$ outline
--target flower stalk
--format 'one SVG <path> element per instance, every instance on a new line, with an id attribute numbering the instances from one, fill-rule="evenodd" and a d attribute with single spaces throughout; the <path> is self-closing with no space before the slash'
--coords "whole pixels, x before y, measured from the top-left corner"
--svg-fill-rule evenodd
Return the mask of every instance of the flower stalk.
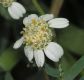
<path id="1" fill-rule="evenodd" d="M 40 15 L 41 15 L 45 14 L 44 10 L 43 10 L 37 0 L 32 0 L 33 3 L 37 10 L 39 11 Z"/>
<path id="2" fill-rule="evenodd" d="M 62 67 L 62 61 L 60 60 L 58 65 L 59 71 L 59 79 L 57 80 L 64 80 L 63 76 L 64 76 L 63 70 Z"/>

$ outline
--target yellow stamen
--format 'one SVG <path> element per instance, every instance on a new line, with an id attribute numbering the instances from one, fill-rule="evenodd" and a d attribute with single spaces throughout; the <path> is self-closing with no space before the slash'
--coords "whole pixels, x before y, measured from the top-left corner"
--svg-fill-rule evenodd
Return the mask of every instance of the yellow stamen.
<path id="1" fill-rule="evenodd" d="M 53 36 L 52 32 L 53 31 L 49 28 L 47 23 L 43 20 L 38 20 L 32 19 L 32 22 L 29 24 L 27 24 L 29 25 L 22 29 L 24 30 L 21 32 L 23 35 L 24 39 L 24 43 L 27 47 L 29 45 L 30 46 L 34 49 L 44 49 L 42 48 L 46 47 L 46 46 L 52 39 L 52 34 Z"/>

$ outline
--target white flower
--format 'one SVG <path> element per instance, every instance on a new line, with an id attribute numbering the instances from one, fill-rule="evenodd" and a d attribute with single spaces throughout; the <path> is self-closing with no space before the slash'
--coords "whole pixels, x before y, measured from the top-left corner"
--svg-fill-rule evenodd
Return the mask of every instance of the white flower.
<path id="1" fill-rule="evenodd" d="M 24 27 L 22 32 L 21 32 L 23 35 L 20 39 L 16 41 L 13 47 L 13 48 L 17 49 L 18 48 L 23 44 L 25 45 L 24 50 L 26 56 L 30 62 L 31 62 L 34 57 L 36 62 L 36 63 L 38 67 L 42 67 L 43 66 L 45 61 L 45 57 L 44 54 L 51 60 L 55 62 L 58 62 L 61 57 L 62 56 L 64 52 L 62 47 L 57 43 L 56 42 L 52 42 L 53 32 L 51 28 L 64 28 L 68 26 L 69 25 L 69 21 L 67 19 L 63 18 L 53 18 L 55 17 L 51 14 L 49 14 L 43 15 L 39 17 L 35 14 L 32 14 L 28 16 L 29 17 L 24 18 L 23 23 L 25 25 L 25 29 Z"/>
<path id="2" fill-rule="evenodd" d="M 26 12 L 25 8 L 23 7 L 24 6 L 17 2 L 12 2 L 10 6 L 8 7 L 8 11 L 10 15 L 13 19 L 18 19 L 22 17 L 23 17 L 23 16 Z"/>

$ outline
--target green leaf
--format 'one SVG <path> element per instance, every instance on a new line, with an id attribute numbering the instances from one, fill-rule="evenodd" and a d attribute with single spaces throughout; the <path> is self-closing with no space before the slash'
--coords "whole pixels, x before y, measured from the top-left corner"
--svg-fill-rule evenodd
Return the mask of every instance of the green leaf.
<path id="1" fill-rule="evenodd" d="M 77 75 L 84 69 L 84 56 L 83 56 L 71 67 L 72 68 L 68 70 L 64 75 L 64 80 L 74 80 Z"/>
<path id="2" fill-rule="evenodd" d="M 16 53 L 18 52 L 12 49 L 9 49 L 7 50 L 3 53 L 2 54 L 1 56 L 0 54 L 0 66 L 3 70 L 8 71 L 9 71 L 16 65 L 19 60 L 20 60 L 21 56 L 19 53 Z"/>
<path id="3" fill-rule="evenodd" d="M 7 72 L 5 76 L 5 80 L 14 80 L 10 72 Z"/>
<path id="4" fill-rule="evenodd" d="M 5 19 L 10 20 L 11 18 L 8 12 L 8 9 L 3 7 L 4 6 L 0 5 L 0 15 L 4 17 Z"/>
<path id="5" fill-rule="evenodd" d="M 59 75 L 59 70 L 54 68 L 53 68 L 47 64 L 45 64 L 45 70 L 47 73 L 49 75 L 53 77 L 58 77 Z"/>
<path id="6" fill-rule="evenodd" d="M 80 80 L 84 80 L 84 76 L 80 78 Z"/>
<path id="7" fill-rule="evenodd" d="M 59 43 L 65 48 L 77 54 L 79 54 L 83 55 L 84 53 L 84 30 L 76 27 L 73 25 L 72 25 L 68 27 L 59 31 L 57 37 L 59 38 L 57 38 Z"/>
<path id="8" fill-rule="evenodd" d="M 62 68 L 64 73 L 76 62 L 75 58 L 74 58 L 72 54 L 71 56 L 71 52 L 66 50 L 64 50 L 64 55 L 61 61 L 62 61 Z"/>

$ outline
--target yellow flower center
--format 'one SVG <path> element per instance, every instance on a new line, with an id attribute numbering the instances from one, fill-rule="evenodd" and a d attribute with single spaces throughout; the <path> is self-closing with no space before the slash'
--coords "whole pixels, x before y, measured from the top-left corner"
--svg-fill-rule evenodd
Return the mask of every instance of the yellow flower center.
<path id="1" fill-rule="evenodd" d="M 5 7 L 9 7 L 12 3 L 14 0 L 0 0 L 0 3 Z"/>
<path id="2" fill-rule="evenodd" d="M 24 39 L 24 43 L 26 46 L 30 46 L 34 49 L 43 49 L 52 39 L 52 34 L 53 36 L 52 32 L 53 31 L 49 28 L 47 23 L 43 20 L 42 19 L 38 20 L 32 19 L 31 23 L 27 24 L 21 33 L 23 34 Z"/>

